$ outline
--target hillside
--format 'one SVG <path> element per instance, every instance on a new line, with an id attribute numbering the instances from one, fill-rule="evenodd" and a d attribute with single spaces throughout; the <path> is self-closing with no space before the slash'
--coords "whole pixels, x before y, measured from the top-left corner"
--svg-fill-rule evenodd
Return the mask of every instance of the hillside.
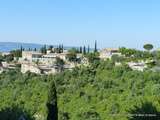
<path id="1" fill-rule="evenodd" d="M 13 42 L 0 42 L 0 52 L 8 52 L 12 50 L 19 49 L 21 48 L 21 46 L 26 49 L 32 48 L 31 49 L 37 48 L 38 49 L 42 47 L 44 45 L 42 44 L 31 43 L 27 43 Z M 79 49 L 79 47 L 71 46 L 64 46 L 64 49 L 68 49 L 75 48 Z M 54 45 L 52 46 L 56 47 L 59 45 Z M 90 48 L 91 51 L 93 51 L 93 48 Z M 47 46 L 49 46 L 48 44 Z"/>
<path id="2" fill-rule="evenodd" d="M 26 43 L 11 42 L 10 42 L 0 42 L 0 50 L 1 52 L 5 52 L 17 49 L 21 48 L 22 45 L 24 49 L 25 48 L 27 49 L 30 48 L 34 48 L 32 49 L 36 48 L 37 48 L 37 49 L 42 47 L 42 45 L 40 44 Z"/>
<path id="3" fill-rule="evenodd" d="M 159 115 L 160 109 L 160 76 L 159 72 L 152 72 L 148 70 L 143 72 L 137 71 L 132 70 L 126 66 L 114 66 L 114 63 L 111 61 L 100 61 L 99 63 L 95 63 L 87 67 L 81 66 L 80 68 L 76 68 L 72 71 L 65 71 L 62 73 L 55 75 L 56 76 L 37 75 L 29 73 L 23 74 L 17 71 L 11 71 L 4 73 L 0 75 L 0 111 L 0 118 L 4 118 L 4 114 L 1 114 L 2 110 L 6 111 L 5 110 L 9 108 L 14 108 L 15 106 L 27 112 L 26 114 L 33 118 L 28 120 L 45 120 L 48 113 L 47 106 L 47 100 L 48 92 L 50 87 L 54 83 L 56 87 L 56 92 L 58 107 L 58 114 L 59 120 L 143 120 L 142 117 L 130 116 L 128 114 L 148 114 Z M 156 120 L 160 116 L 155 116 L 152 120 Z M 51 101 L 55 101 L 53 96 L 51 96 Z M 144 120 L 148 119 L 144 117 Z"/>

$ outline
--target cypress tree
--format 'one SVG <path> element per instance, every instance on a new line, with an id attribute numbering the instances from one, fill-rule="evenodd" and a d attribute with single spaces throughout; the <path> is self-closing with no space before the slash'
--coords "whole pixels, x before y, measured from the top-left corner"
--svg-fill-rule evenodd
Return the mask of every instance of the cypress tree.
<path id="1" fill-rule="evenodd" d="M 77 54 L 78 52 L 79 54 L 79 49 L 78 48 L 74 48 Z"/>
<path id="2" fill-rule="evenodd" d="M 54 82 L 52 82 L 49 88 L 48 98 L 47 105 L 48 111 L 47 120 L 58 120 L 58 113 L 57 100 L 57 96 L 56 87 Z"/>
<path id="3" fill-rule="evenodd" d="M 44 46 L 44 54 L 48 53 L 47 52 L 47 48 L 45 44 Z"/>
<path id="4" fill-rule="evenodd" d="M 53 46 L 51 44 L 48 49 L 48 50 L 52 50 L 53 48 Z"/>
<path id="5" fill-rule="evenodd" d="M 83 50 L 83 54 L 86 54 L 86 47 L 84 45 Z"/>
<path id="6" fill-rule="evenodd" d="M 95 47 L 94 52 L 97 52 L 97 41 L 95 39 Z"/>
<path id="7" fill-rule="evenodd" d="M 79 52 L 82 53 L 82 47 L 80 45 L 80 48 Z"/>
<path id="8" fill-rule="evenodd" d="M 88 49 L 87 51 L 89 54 L 90 50 L 90 46 L 88 44 Z"/>
<path id="9" fill-rule="evenodd" d="M 23 47 L 21 45 L 20 49 L 21 53 L 23 51 Z"/>
<path id="10" fill-rule="evenodd" d="M 62 49 L 62 54 L 64 49 L 63 45 L 64 44 L 61 45 Z"/>
<path id="11" fill-rule="evenodd" d="M 46 54 L 47 53 L 47 49 L 45 44 L 40 50 L 41 50 L 41 53 Z"/>
<path id="12" fill-rule="evenodd" d="M 61 45 L 59 43 L 58 49 L 58 53 L 61 53 Z"/>

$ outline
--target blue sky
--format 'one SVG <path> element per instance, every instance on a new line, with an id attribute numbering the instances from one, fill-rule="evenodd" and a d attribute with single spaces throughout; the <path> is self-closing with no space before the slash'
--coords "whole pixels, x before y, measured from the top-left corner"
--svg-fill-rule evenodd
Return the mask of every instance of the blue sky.
<path id="1" fill-rule="evenodd" d="M 68 46 L 74 46 L 85 45 L 83 44 L 94 46 L 94 41 L 97 40 L 99 48 L 110 47 L 115 47 L 124 46 L 134 48 L 142 48 L 143 44 L 147 43 L 151 43 L 158 48 L 160 45 L 160 0 L 0 0 L 0 41 L 6 42 L 20 42 L 56 44 L 61 43 Z"/>

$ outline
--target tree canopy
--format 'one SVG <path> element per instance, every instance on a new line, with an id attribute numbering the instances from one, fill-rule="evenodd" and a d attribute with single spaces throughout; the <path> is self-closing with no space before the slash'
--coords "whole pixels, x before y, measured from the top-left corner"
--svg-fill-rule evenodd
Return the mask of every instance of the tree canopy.
<path id="1" fill-rule="evenodd" d="M 69 50 L 68 49 L 68 53 L 67 56 L 66 56 L 69 61 L 72 62 L 76 62 L 77 60 L 77 53 L 78 53 L 77 49 L 73 48 Z"/>
<path id="2" fill-rule="evenodd" d="M 143 47 L 144 49 L 149 51 L 153 49 L 153 45 L 151 44 L 145 44 Z"/>
<path id="3" fill-rule="evenodd" d="M 53 119 L 56 115 L 61 120 L 139 120 L 135 117 L 130 117 L 127 115 L 138 114 L 146 114 L 150 112 L 159 115 L 160 109 L 160 76 L 159 72 L 155 72 L 148 70 L 143 71 L 143 72 L 131 70 L 127 65 L 115 66 L 114 61 L 110 60 L 99 60 L 99 63 L 95 65 L 95 61 L 88 66 L 83 66 L 77 67 L 72 70 L 66 70 L 58 74 L 54 75 L 37 75 L 30 72 L 23 74 L 18 71 L 12 70 L 4 72 L 0 76 L 0 111 L 2 111 L 15 106 L 23 111 L 21 114 L 25 113 L 32 118 L 40 120 Z M 151 104 L 144 104 L 149 103 Z"/>

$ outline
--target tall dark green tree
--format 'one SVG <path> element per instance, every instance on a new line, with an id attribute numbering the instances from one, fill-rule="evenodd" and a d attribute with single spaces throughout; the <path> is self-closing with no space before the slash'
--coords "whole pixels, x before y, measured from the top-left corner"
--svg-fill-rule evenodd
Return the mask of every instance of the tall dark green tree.
<path id="1" fill-rule="evenodd" d="M 79 52 L 82 53 L 82 47 L 80 45 Z"/>
<path id="2" fill-rule="evenodd" d="M 59 44 L 57 49 L 56 52 L 59 53 L 63 53 L 63 45 L 61 44 Z"/>
<path id="3" fill-rule="evenodd" d="M 36 47 L 35 49 L 34 47 L 34 51 L 37 51 Z"/>
<path id="4" fill-rule="evenodd" d="M 95 41 L 95 45 L 94 52 L 97 52 L 97 41 Z"/>
<path id="5" fill-rule="evenodd" d="M 90 50 L 90 46 L 88 45 L 87 53 L 88 52 L 89 54 Z"/>
<path id="6" fill-rule="evenodd" d="M 48 46 L 44 45 L 44 54 L 48 53 L 47 52 L 47 47 Z"/>
<path id="7" fill-rule="evenodd" d="M 77 53 L 80 53 L 80 51 L 77 47 L 76 49 Z"/>
<path id="8" fill-rule="evenodd" d="M 45 44 L 41 49 L 40 48 L 41 53 L 46 54 L 47 53 L 47 49 Z"/>
<path id="9" fill-rule="evenodd" d="M 61 47 L 61 51 L 63 54 L 64 47 L 62 43 Z"/>
<path id="10" fill-rule="evenodd" d="M 23 50 L 23 47 L 21 45 L 20 49 L 22 53 Z"/>
<path id="11" fill-rule="evenodd" d="M 53 45 L 50 45 L 48 49 L 48 50 L 52 50 L 53 49 Z"/>
<path id="12" fill-rule="evenodd" d="M 58 53 L 60 53 L 61 46 L 59 44 L 58 47 Z"/>
<path id="13" fill-rule="evenodd" d="M 86 47 L 84 45 L 83 50 L 83 54 L 86 54 Z"/>
<path id="14" fill-rule="evenodd" d="M 48 95 L 48 100 L 47 105 L 48 111 L 47 120 L 58 120 L 58 114 L 57 99 L 57 94 L 56 87 L 54 81 L 50 84 Z"/>

